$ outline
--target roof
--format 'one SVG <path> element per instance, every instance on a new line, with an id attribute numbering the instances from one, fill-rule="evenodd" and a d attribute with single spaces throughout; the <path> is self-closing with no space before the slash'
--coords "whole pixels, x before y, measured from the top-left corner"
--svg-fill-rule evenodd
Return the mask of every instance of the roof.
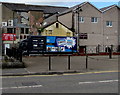
<path id="1" fill-rule="evenodd" d="M 57 19 L 56 21 L 49 23 L 43 26 L 42 28 L 46 28 L 51 25 L 57 22 L 59 23 L 68 29 L 71 30 L 71 29 L 59 21 Z"/>
<path id="2" fill-rule="evenodd" d="M 81 7 L 87 4 L 89 4 L 99 11 L 100 13 L 101 11 L 100 10 L 95 7 L 95 6 L 88 2 L 84 2 L 80 4 L 79 4 L 68 9 L 63 12 L 60 13 L 59 16 L 63 15 L 70 12 L 74 11 L 79 7 Z"/>
<path id="3" fill-rule="evenodd" d="M 104 12 L 111 9 L 112 8 L 116 7 L 120 8 L 118 6 L 114 4 L 115 5 L 111 5 L 100 9 L 100 11 Z"/>
<path id="4" fill-rule="evenodd" d="M 45 13 L 49 13 L 50 14 L 51 13 L 62 12 L 66 10 L 67 9 L 69 8 L 67 7 L 63 7 L 53 6 L 49 6 L 45 5 L 47 6 L 41 5 L 30 5 L 22 3 L 23 4 L 19 3 L 7 3 L 3 2 L 1 3 L 10 9 L 14 11 L 43 11 Z"/>

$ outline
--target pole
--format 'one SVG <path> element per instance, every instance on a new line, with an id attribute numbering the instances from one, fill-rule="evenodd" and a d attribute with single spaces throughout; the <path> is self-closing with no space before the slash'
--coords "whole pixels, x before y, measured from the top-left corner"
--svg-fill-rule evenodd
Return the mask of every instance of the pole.
<path id="1" fill-rule="evenodd" d="M 88 69 L 88 55 L 86 53 L 86 69 Z"/>
<path id="2" fill-rule="evenodd" d="M 0 62 L 2 59 L 2 28 L 0 28 Z"/>
<path id="3" fill-rule="evenodd" d="M 70 70 L 70 55 L 68 55 L 68 70 Z"/>
<path id="4" fill-rule="evenodd" d="M 49 56 L 49 70 L 51 70 L 51 56 Z"/>
<path id="5" fill-rule="evenodd" d="M 79 7 L 78 10 L 78 52 L 79 50 L 79 41 L 80 39 L 79 34 L 80 36 L 79 31 Z"/>

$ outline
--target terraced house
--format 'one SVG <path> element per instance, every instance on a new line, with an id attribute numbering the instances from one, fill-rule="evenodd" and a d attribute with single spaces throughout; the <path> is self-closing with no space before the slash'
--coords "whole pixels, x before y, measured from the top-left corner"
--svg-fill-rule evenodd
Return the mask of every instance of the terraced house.
<path id="1" fill-rule="evenodd" d="M 119 16 L 120 8 L 116 5 L 109 6 L 101 9 L 100 10 L 98 9 L 90 3 L 89 2 L 85 2 L 70 8 L 59 14 L 58 19 L 60 21 L 67 26 L 75 31 L 74 34 L 74 36 L 76 36 L 79 38 L 78 43 L 79 43 L 79 47 L 78 47 L 81 53 L 86 53 L 84 52 L 91 53 L 108 52 L 108 47 L 112 49 L 114 51 L 112 52 L 117 52 L 119 48 L 118 47 L 118 37 L 119 27 L 120 27 L 118 23 L 119 19 Z"/>
<path id="2" fill-rule="evenodd" d="M 103 43 L 104 47 L 111 47 L 113 49 L 113 53 L 114 52 L 119 50 L 118 43 L 118 37 L 120 25 L 119 23 L 120 19 L 119 17 L 120 15 L 120 8 L 116 5 L 110 5 L 112 6 L 108 6 L 99 10 L 103 11 L 102 12 L 102 19 L 103 17 L 102 21 L 103 25 L 102 23 L 103 27 L 102 25 L 103 31 Z"/>

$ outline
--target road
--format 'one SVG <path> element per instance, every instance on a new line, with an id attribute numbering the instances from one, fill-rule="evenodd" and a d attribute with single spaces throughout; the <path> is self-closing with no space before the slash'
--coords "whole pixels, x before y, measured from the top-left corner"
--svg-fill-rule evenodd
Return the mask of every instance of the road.
<path id="1" fill-rule="evenodd" d="M 2 80 L 3 86 L 4 87 L 0 88 L 1 90 L 2 88 L 3 93 L 118 93 L 118 72 L 98 72 L 94 73 L 79 73 L 73 74 L 55 75 L 39 75 L 21 76 L 17 76 L 3 77 L 3 82 Z"/>

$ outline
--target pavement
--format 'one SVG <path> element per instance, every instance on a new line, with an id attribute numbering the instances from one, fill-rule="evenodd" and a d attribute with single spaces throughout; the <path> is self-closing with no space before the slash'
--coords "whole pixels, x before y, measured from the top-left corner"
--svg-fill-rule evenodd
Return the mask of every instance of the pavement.
<path id="1" fill-rule="evenodd" d="M 118 55 L 113 55 L 111 60 L 110 58 L 109 60 L 109 56 L 107 55 L 104 55 L 100 56 L 88 56 L 87 63 L 87 69 L 86 66 L 86 56 L 70 56 L 70 65 L 69 63 L 68 56 L 52 56 L 50 57 L 51 59 L 51 63 L 49 63 L 49 57 L 50 56 L 31 56 L 23 57 L 23 62 L 25 63 L 26 67 L 27 68 L 12 68 L 2 69 L 2 76 L 16 76 L 33 75 L 42 75 L 55 74 L 72 73 L 77 73 L 90 72 L 109 71 L 118 71 L 118 61 L 119 63 L 118 58 L 119 60 Z"/>

